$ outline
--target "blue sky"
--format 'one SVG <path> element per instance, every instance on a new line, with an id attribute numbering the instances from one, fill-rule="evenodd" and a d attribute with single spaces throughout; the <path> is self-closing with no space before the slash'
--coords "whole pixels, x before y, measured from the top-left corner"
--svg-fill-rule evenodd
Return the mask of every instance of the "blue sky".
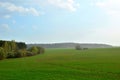
<path id="1" fill-rule="evenodd" d="M 42 43 L 69 42 L 90 43 L 104 43 L 113 45 L 120 46 L 120 18 L 120 1 L 118 0 L 24 0 L 0 0 L 0 40 L 13 40 L 20 41 L 28 43 Z"/>

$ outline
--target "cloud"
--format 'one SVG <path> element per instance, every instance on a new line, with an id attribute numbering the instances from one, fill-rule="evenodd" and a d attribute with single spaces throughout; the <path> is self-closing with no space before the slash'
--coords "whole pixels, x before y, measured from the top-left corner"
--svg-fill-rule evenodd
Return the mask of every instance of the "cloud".
<path id="1" fill-rule="evenodd" d="M 1 33 L 4 32 L 11 30 L 10 29 L 8 25 L 9 24 L 1 24 L 0 27 L 0 31 Z"/>
<path id="2" fill-rule="evenodd" d="M 120 18 L 120 0 L 103 0 L 105 1 L 100 1 L 95 3 L 96 6 L 102 9 L 108 14 L 114 16 L 119 16 Z"/>
<path id="3" fill-rule="evenodd" d="M 10 12 L 17 12 L 23 14 L 31 14 L 35 16 L 40 16 L 39 10 L 38 12 L 35 8 L 32 7 L 30 8 L 26 8 L 21 6 L 17 6 L 11 3 L 7 2 L 0 2 L 0 7 L 1 7 L 6 10 Z"/>
<path id="4" fill-rule="evenodd" d="M 6 14 L 2 14 L 1 12 L 0 17 L 1 18 L 7 19 L 11 18 L 11 15 Z"/>
<path id="5" fill-rule="evenodd" d="M 107 27 L 101 27 L 97 28 L 99 27 L 92 29 L 94 30 L 90 33 L 92 34 L 89 34 L 89 37 L 91 41 L 96 42 L 102 42 L 114 45 L 119 45 L 120 43 L 120 35 L 119 37 L 120 33 L 120 30 L 119 32 L 120 28 L 119 26 L 109 26 Z"/>
<path id="6" fill-rule="evenodd" d="M 12 16 L 8 15 L 3 16 L 4 18 L 8 19 Z"/>
<path id="7" fill-rule="evenodd" d="M 60 8 L 69 10 L 70 11 L 76 11 L 77 9 L 80 5 L 79 3 L 75 3 L 75 0 L 48 0 L 48 2 L 49 4 Z"/>

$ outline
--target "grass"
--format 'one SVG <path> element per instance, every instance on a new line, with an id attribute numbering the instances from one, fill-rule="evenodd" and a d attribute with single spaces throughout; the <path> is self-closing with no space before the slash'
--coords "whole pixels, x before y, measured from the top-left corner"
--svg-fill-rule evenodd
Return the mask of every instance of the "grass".
<path id="1" fill-rule="evenodd" d="M 47 49 L 45 54 L 37 55 L 37 56 L 21 58 L 13 59 L 8 59 L 0 61 L 0 80 L 120 80 L 120 48 L 110 48 L 108 49 L 92 49 L 79 51 L 72 49 Z"/>

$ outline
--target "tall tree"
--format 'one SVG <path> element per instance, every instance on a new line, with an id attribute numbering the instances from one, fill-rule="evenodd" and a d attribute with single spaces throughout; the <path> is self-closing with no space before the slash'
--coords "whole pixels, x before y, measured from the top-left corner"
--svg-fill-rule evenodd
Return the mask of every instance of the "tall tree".
<path id="1" fill-rule="evenodd" d="M 13 53 L 17 48 L 16 42 L 13 40 L 11 42 L 11 49 Z"/>
<path id="2" fill-rule="evenodd" d="M 2 47 L 4 48 L 5 52 L 5 53 L 9 52 L 9 43 L 6 41 L 5 41 Z"/>
<path id="3" fill-rule="evenodd" d="M 6 54 L 3 48 L 1 46 L 0 48 L 0 60 L 4 59 L 5 57 L 6 59 Z"/>

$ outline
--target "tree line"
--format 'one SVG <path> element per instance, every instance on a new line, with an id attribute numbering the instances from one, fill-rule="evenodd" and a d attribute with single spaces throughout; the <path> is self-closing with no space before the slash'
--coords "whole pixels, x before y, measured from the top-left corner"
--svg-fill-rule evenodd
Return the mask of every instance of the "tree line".
<path id="1" fill-rule="evenodd" d="M 82 48 L 78 43 L 75 47 L 76 50 L 88 50 L 88 48 Z"/>
<path id="2" fill-rule="evenodd" d="M 15 40 L 10 41 L 6 41 L 0 40 L 0 60 L 8 58 L 18 58 L 22 57 L 31 56 L 44 53 L 45 49 L 44 51 L 44 48 L 35 46 L 29 47 L 31 48 L 27 49 L 27 45 L 23 42 L 15 42 Z"/>

